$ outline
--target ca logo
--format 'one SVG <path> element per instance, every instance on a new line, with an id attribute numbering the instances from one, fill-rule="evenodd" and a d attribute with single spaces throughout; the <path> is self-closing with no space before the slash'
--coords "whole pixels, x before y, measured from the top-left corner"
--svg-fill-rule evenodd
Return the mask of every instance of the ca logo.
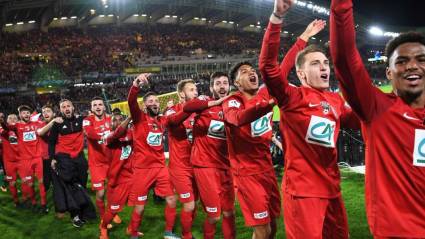
<path id="1" fill-rule="evenodd" d="M 252 137 L 258 137 L 272 130 L 271 123 L 270 125 L 270 121 L 272 114 L 272 112 L 269 112 L 268 114 L 262 117 L 251 123 L 251 133 Z"/>
<path id="2" fill-rule="evenodd" d="M 316 116 L 312 116 L 310 122 L 307 132 L 306 139 L 306 141 L 313 144 L 317 144 L 326 147 L 335 147 L 334 137 L 335 129 L 335 122 L 330 120 L 329 119 Z"/>
<path id="3" fill-rule="evenodd" d="M 417 129 L 415 131 L 415 141 L 413 157 L 413 164 L 414 166 L 425 167 L 425 130 Z"/>
<path id="4" fill-rule="evenodd" d="M 152 146 L 160 146 L 162 141 L 162 135 L 161 133 L 157 133 L 149 132 L 148 136 L 147 137 L 147 143 Z"/>
<path id="5" fill-rule="evenodd" d="M 221 121 L 211 120 L 208 131 L 208 136 L 213 138 L 224 139 L 226 138 L 224 122 Z"/>

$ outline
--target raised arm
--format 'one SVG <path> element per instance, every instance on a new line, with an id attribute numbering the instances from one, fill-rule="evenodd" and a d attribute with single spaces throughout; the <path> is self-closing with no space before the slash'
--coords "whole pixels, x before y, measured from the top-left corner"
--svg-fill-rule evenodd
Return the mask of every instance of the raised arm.
<path id="1" fill-rule="evenodd" d="M 378 103 L 378 95 L 383 94 L 380 90 L 374 87 L 357 49 L 356 44 L 355 27 L 353 15 L 353 5 L 352 0 L 332 0 L 331 6 L 330 25 L 330 48 L 336 75 L 345 98 L 353 109 L 362 120 L 368 121 L 372 119 L 381 103 Z"/>
<path id="2" fill-rule="evenodd" d="M 249 108 L 243 108 L 241 100 L 236 97 L 229 97 L 229 99 L 224 102 L 223 105 L 224 119 L 225 117 L 226 122 L 237 127 L 250 123 L 265 115 L 273 109 L 274 101 L 273 99 L 269 101 L 264 101 Z"/>
<path id="3" fill-rule="evenodd" d="M 95 121 L 94 116 L 87 116 L 83 121 L 83 125 L 84 133 L 88 139 L 96 141 L 98 141 L 102 139 L 102 136 L 97 133 L 95 129 L 92 121 Z"/>
<path id="4" fill-rule="evenodd" d="M 134 80 L 128 96 L 128 103 L 131 115 L 132 118 L 134 123 L 136 123 L 141 120 L 143 120 L 145 116 L 143 111 L 140 108 L 137 101 L 137 96 L 141 86 L 148 84 L 148 78 L 151 74 L 141 74 Z"/>
<path id="5" fill-rule="evenodd" d="M 203 111 L 208 108 L 216 106 L 221 105 L 223 101 L 224 101 L 230 96 L 228 96 L 215 100 L 203 100 L 196 98 L 188 102 L 184 105 L 183 110 L 184 111 L 188 113 L 199 113 Z"/>
<path id="6" fill-rule="evenodd" d="M 50 130 L 54 124 L 55 122 L 60 124 L 60 123 L 64 122 L 63 121 L 62 117 L 57 117 L 51 121 L 47 124 L 41 128 L 37 129 L 36 133 L 40 136 L 43 136 L 47 134 Z"/>
<path id="7" fill-rule="evenodd" d="M 126 134 L 129 122 L 131 121 L 131 117 L 129 117 L 123 121 L 112 133 L 107 135 L 105 139 L 103 141 L 106 145 L 110 145 L 111 144 L 116 140 L 122 137 Z"/>

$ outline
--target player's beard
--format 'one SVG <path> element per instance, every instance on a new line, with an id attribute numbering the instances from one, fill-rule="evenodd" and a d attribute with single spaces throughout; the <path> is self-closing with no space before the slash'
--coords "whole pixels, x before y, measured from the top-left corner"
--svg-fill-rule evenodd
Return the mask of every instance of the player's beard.
<path id="1" fill-rule="evenodd" d="M 417 100 L 424 92 L 424 90 L 419 90 L 415 91 L 397 91 L 397 93 L 405 102 L 409 104 Z"/>
<path id="2" fill-rule="evenodd" d="M 158 109 L 156 113 L 153 109 L 150 108 L 152 107 L 147 107 L 146 109 L 148 114 L 153 117 L 155 117 L 159 115 L 159 111 Z"/>

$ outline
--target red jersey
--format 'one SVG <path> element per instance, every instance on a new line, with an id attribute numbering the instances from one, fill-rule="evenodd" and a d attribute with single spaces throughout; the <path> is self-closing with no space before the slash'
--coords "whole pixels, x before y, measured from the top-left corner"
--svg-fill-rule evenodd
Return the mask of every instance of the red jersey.
<path id="1" fill-rule="evenodd" d="M 119 126 L 117 129 L 106 137 L 105 142 L 110 151 L 110 165 L 108 173 L 108 186 L 114 187 L 117 185 L 131 181 L 133 173 L 131 161 L 132 159 L 132 130 L 128 130 Z"/>
<path id="2" fill-rule="evenodd" d="M 209 167 L 214 168 L 229 169 L 230 165 L 228 157 L 226 135 L 223 110 L 221 105 L 208 108 L 208 100 L 195 99 L 185 104 L 184 111 L 191 113 L 196 112 L 197 114 L 194 119 L 193 132 L 193 138 L 194 138 L 191 155 L 191 162 L 194 167 Z"/>
<path id="3" fill-rule="evenodd" d="M 175 126 L 168 126 L 169 148 L 169 165 L 168 165 L 170 169 L 177 169 L 184 170 L 193 169 L 190 161 L 191 149 L 192 132 L 193 124 L 193 117 L 189 117 L 179 124 Z M 164 114 L 168 117 L 179 112 L 183 111 L 183 104 L 180 103 L 168 109 Z M 191 116 L 188 113 L 187 116 Z"/>
<path id="4" fill-rule="evenodd" d="M 269 23 L 263 42 L 259 65 L 264 80 L 271 94 L 276 97 L 281 112 L 282 128 L 283 135 L 285 146 L 285 171 L 283 184 L 287 193 L 297 196 L 308 197 L 334 198 L 340 196 L 340 174 L 338 166 L 336 143 L 339 133 L 340 125 L 346 123 L 348 126 L 350 122 L 355 126 L 358 121 L 343 99 L 339 94 L 327 91 L 323 91 L 303 86 L 299 87 L 289 85 L 287 77 L 294 66 L 297 53 L 305 48 L 306 43 L 300 38 L 288 52 L 280 68 L 277 62 L 280 46 L 280 38 L 281 24 L 275 24 Z M 361 127 L 357 123 L 357 128 Z"/>
<path id="5" fill-rule="evenodd" d="M 40 149 L 40 152 L 42 159 L 49 159 L 48 146 L 48 138 L 49 132 L 47 132 L 46 135 L 42 136 L 39 136 L 40 140 L 38 145 Z M 39 121 L 38 128 L 41 128 L 45 126 L 46 124 L 45 122 L 41 121 Z"/>
<path id="6" fill-rule="evenodd" d="M 110 153 L 108 148 L 103 144 L 101 139 L 105 135 L 109 134 L 111 130 L 111 116 L 105 115 L 102 120 L 97 120 L 96 116 L 92 115 L 87 117 L 83 120 L 83 126 L 85 134 L 87 138 L 88 148 L 88 159 L 90 164 L 96 164 L 100 163 L 102 164 L 109 163 L 110 158 L 109 155 Z"/>
<path id="7" fill-rule="evenodd" d="M 3 160 L 10 162 L 16 162 L 20 160 L 19 154 L 18 139 L 16 134 L 14 131 L 6 130 L 2 128 L 0 128 L 0 136 L 2 143 L 3 147 L 2 154 L 3 156 Z"/>
<path id="8" fill-rule="evenodd" d="M 152 168 L 165 167 L 165 160 L 163 144 L 163 135 L 165 128 L 169 125 L 178 125 L 174 122 L 181 122 L 181 118 L 186 117 L 186 113 L 182 112 L 165 117 L 163 116 L 152 117 L 141 110 L 137 102 L 137 95 L 140 88 L 132 86 L 129 93 L 128 102 L 134 126 L 133 143 L 133 150 L 134 158 L 133 167 L 138 168 Z"/>
<path id="9" fill-rule="evenodd" d="M 388 237 L 425 238 L 425 149 L 425 127 L 424 123 L 425 115 L 424 108 L 415 109 L 406 104 L 401 98 L 393 93 L 385 94 L 373 85 L 356 47 L 352 0 L 333 0 L 331 8 L 331 51 L 337 77 L 340 82 L 344 96 L 362 121 L 362 128 L 366 146 L 366 187 L 365 192 L 367 217 L 372 232 L 374 236 Z"/>
<path id="10" fill-rule="evenodd" d="M 272 107 L 269 103 L 270 97 L 265 87 L 262 87 L 256 96 L 249 100 L 245 96 L 238 92 L 231 96 L 222 103 L 226 128 L 226 132 L 229 156 L 231 168 L 234 174 L 243 176 L 248 175 L 253 175 L 265 172 L 273 169 L 270 151 L 270 146 L 272 134 Z"/>
<path id="11" fill-rule="evenodd" d="M 24 160 L 30 160 L 34 158 L 41 157 L 41 152 L 39 144 L 40 140 L 36 132 L 39 127 L 39 122 L 34 122 L 30 121 L 26 123 L 22 121 L 12 125 L 6 126 L 11 130 L 15 131 L 18 138 L 18 146 L 20 154 L 20 158 Z"/>

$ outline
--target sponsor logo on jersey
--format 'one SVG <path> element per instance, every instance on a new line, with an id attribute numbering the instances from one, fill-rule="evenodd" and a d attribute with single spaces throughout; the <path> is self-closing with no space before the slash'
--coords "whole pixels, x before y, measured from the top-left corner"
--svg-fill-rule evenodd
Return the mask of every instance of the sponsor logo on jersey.
<path id="1" fill-rule="evenodd" d="M 216 213 L 218 211 L 217 207 L 206 207 L 206 211 L 212 213 Z"/>
<path id="2" fill-rule="evenodd" d="M 132 149 L 130 145 L 126 145 L 128 146 L 122 147 L 122 149 L 120 159 L 121 160 L 123 160 L 128 159 L 132 151 Z"/>
<path id="3" fill-rule="evenodd" d="M 308 143 L 315 144 L 330 148 L 334 148 L 335 147 L 335 143 L 334 139 L 335 135 L 335 122 L 331 120 L 321 117 L 313 115 L 310 120 L 310 124 L 309 124 L 305 138 Z"/>
<path id="4" fill-rule="evenodd" d="M 88 120 L 83 120 L 83 128 L 85 126 L 89 126 L 90 125 L 90 121 Z"/>
<path id="5" fill-rule="evenodd" d="M 11 176 L 6 176 L 7 181 L 8 180 L 12 180 L 14 178 Z"/>
<path id="6" fill-rule="evenodd" d="M 162 133 L 158 133 L 150 132 L 149 133 L 147 137 L 147 143 L 151 146 L 161 146 L 162 142 Z"/>
<path id="7" fill-rule="evenodd" d="M 273 113 L 271 112 L 269 112 L 269 113 L 265 115 L 251 123 L 251 136 L 254 137 L 259 137 L 268 132 L 272 130 L 271 119 Z"/>
<path id="8" fill-rule="evenodd" d="M 415 129 L 415 139 L 414 144 L 413 161 L 413 165 L 416 166 L 421 167 L 425 167 L 425 130 L 419 129 Z"/>
<path id="9" fill-rule="evenodd" d="M 27 180 L 31 180 L 32 178 L 32 176 L 26 176 L 25 179 Z"/>
<path id="10" fill-rule="evenodd" d="M 228 107 L 231 108 L 239 108 L 241 104 L 236 100 L 230 100 L 228 104 Z"/>
<path id="11" fill-rule="evenodd" d="M 140 196 L 136 199 L 139 201 L 143 201 L 147 200 L 147 195 L 143 196 Z"/>
<path id="12" fill-rule="evenodd" d="M 416 121 L 420 121 L 420 119 L 413 117 L 407 114 L 409 113 L 405 112 L 403 115 L 403 117 L 407 119 Z"/>
<path id="13" fill-rule="evenodd" d="M 215 120 L 211 120 L 210 123 L 207 136 L 212 138 L 221 139 L 226 139 L 225 128 L 224 122 Z"/>
<path id="14" fill-rule="evenodd" d="M 35 131 L 30 131 L 28 132 L 23 132 L 23 141 L 26 142 L 33 141 L 37 139 Z"/>
<path id="15" fill-rule="evenodd" d="M 257 219 L 263 219 L 268 217 L 268 211 L 263 211 L 265 212 L 254 213 L 254 218 Z"/>
<path id="16" fill-rule="evenodd" d="M 166 111 L 165 115 L 168 116 L 176 113 L 176 111 L 172 109 L 170 109 Z"/>
<path id="17" fill-rule="evenodd" d="M 182 193 L 184 194 L 180 194 L 180 198 L 185 199 L 190 197 L 192 195 L 189 193 Z"/>

